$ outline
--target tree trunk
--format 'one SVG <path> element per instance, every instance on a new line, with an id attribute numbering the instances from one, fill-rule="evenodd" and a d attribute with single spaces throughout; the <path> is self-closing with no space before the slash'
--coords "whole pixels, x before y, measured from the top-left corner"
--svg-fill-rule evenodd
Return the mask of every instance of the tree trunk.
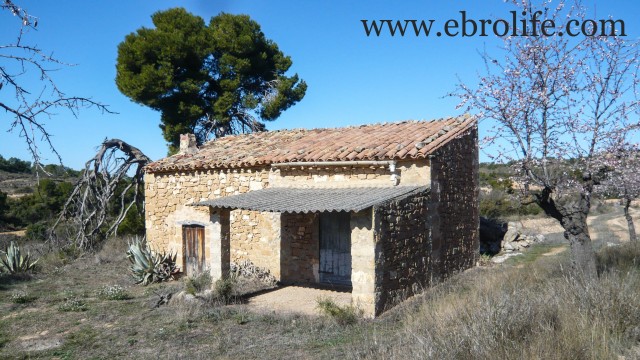
<path id="1" fill-rule="evenodd" d="M 592 279 L 597 277 L 597 272 L 594 252 L 587 225 L 587 219 L 590 209 L 590 191 L 585 191 L 579 194 L 568 195 L 554 199 L 553 193 L 553 189 L 549 187 L 545 187 L 540 193 L 536 195 L 536 201 L 547 214 L 559 221 L 564 230 L 564 237 L 569 241 L 571 253 L 571 259 L 574 272 L 578 276 L 587 279 Z"/>
<path id="2" fill-rule="evenodd" d="M 624 214 L 627 221 L 630 239 L 631 242 L 635 242 L 637 241 L 637 237 L 633 220 L 632 216 L 630 214 L 629 210 L 631 203 L 631 199 L 627 198 L 624 198 Z"/>
<path id="3" fill-rule="evenodd" d="M 578 275 L 586 279 L 591 279 L 597 277 L 597 272 L 596 267 L 595 256 L 587 225 L 588 206 L 584 212 L 584 206 L 578 206 L 571 209 L 562 209 L 563 217 L 561 224 L 564 229 L 564 237 L 569 241 L 571 253 L 571 259 L 574 270 Z"/>

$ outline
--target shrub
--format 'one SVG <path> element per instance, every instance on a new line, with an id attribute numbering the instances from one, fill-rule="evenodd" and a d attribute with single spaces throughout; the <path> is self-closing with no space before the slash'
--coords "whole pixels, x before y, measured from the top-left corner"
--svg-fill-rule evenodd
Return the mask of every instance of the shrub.
<path id="1" fill-rule="evenodd" d="M 131 263 L 130 269 L 137 284 L 147 285 L 151 283 L 172 280 L 179 270 L 176 265 L 176 254 L 166 253 L 156 253 L 151 250 L 144 240 L 137 238 L 130 244 L 126 255 Z"/>
<path id="2" fill-rule="evenodd" d="M 236 277 L 232 276 L 231 276 L 217 280 L 214 284 L 214 294 L 217 299 L 225 304 L 233 303 L 237 297 L 236 284 L 237 286 Z"/>
<path id="3" fill-rule="evenodd" d="M 231 262 L 230 267 L 230 272 L 233 276 L 246 278 L 247 279 L 253 279 L 257 280 L 261 282 L 267 286 L 275 286 L 277 283 L 277 279 L 271 274 L 269 269 L 259 267 L 254 264 L 249 260 L 244 260 L 238 263 Z"/>
<path id="4" fill-rule="evenodd" d="M 22 255 L 19 247 L 12 241 L 8 247 L 4 251 L 0 251 L 0 268 L 7 272 L 11 274 L 25 273 L 33 269 L 36 264 L 39 260 L 32 261 L 29 253 L 25 256 Z"/>
<path id="5" fill-rule="evenodd" d="M 508 217 L 514 215 L 521 215 L 525 216 L 530 215 L 537 215 L 542 213 L 542 209 L 535 203 L 527 204 L 522 204 L 517 197 L 498 189 L 493 189 L 487 194 L 481 194 L 479 206 L 480 215 L 492 219 Z"/>
<path id="6" fill-rule="evenodd" d="M 195 295 L 204 291 L 211 288 L 212 280 L 210 275 L 208 272 L 204 272 L 196 276 L 192 276 L 185 279 L 185 290 L 187 294 Z"/>
<path id="7" fill-rule="evenodd" d="M 128 211 L 123 220 L 118 226 L 117 231 L 118 235 L 143 235 L 145 230 L 144 217 L 138 209 L 138 205 L 133 204 L 132 208 Z"/>
<path id="8" fill-rule="evenodd" d="M 27 226 L 26 233 L 26 237 L 30 240 L 44 241 L 47 237 L 48 227 L 48 223 L 44 221 L 40 221 L 33 224 Z"/>
<path id="9" fill-rule="evenodd" d="M 130 298 L 130 296 L 125 290 L 122 286 L 116 285 L 106 285 L 98 291 L 98 297 L 107 300 L 125 300 Z"/>
<path id="10" fill-rule="evenodd" d="M 30 303 L 36 300 L 36 297 L 28 294 L 27 292 L 23 291 L 17 291 L 12 293 L 11 297 L 11 301 L 14 303 L 19 304 L 23 304 Z"/>
<path id="11" fill-rule="evenodd" d="M 495 264 L 492 261 L 492 256 L 488 254 L 484 253 L 486 254 L 480 254 L 480 256 L 478 258 L 478 265 L 483 266 L 491 266 Z"/>
<path id="12" fill-rule="evenodd" d="M 321 313 L 331 318 L 341 325 L 349 325 L 357 323 L 360 315 L 360 313 L 357 308 L 349 305 L 345 306 L 341 306 L 335 303 L 332 299 L 328 298 L 318 298 L 317 301 L 317 306 Z"/>
<path id="13" fill-rule="evenodd" d="M 63 264 L 70 264 L 73 260 L 78 259 L 82 254 L 82 249 L 75 244 L 70 244 L 67 246 L 61 247 L 56 253 L 58 260 Z"/>
<path id="14" fill-rule="evenodd" d="M 596 253 L 596 260 L 598 271 L 601 274 L 612 270 L 621 271 L 640 270 L 640 244 L 636 243 L 626 243 L 618 246 L 606 246 Z"/>
<path id="15" fill-rule="evenodd" d="M 603 214 L 610 213 L 613 209 L 614 207 L 609 203 L 605 201 L 598 199 L 597 199 L 592 202 L 590 213 L 595 215 L 598 214 Z"/>
<path id="16" fill-rule="evenodd" d="M 86 304 L 83 300 L 76 297 L 69 297 L 71 298 L 66 298 L 64 302 L 59 306 L 59 310 L 65 312 L 80 312 L 85 311 L 88 309 Z"/>

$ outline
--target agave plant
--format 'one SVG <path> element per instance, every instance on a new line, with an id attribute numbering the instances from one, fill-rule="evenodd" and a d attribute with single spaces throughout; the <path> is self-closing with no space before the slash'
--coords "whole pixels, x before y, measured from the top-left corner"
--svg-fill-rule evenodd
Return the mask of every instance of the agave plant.
<path id="1" fill-rule="evenodd" d="M 175 264 L 176 254 L 166 253 L 156 253 L 151 250 L 144 240 L 137 239 L 130 243 L 127 253 L 128 258 L 132 264 L 130 269 L 137 284 L 147 285 L 151 283 L 165 281 L 173 279 L 173 276 L 179 272 L 179 268 Z"/>
<path id="2" fill-rule="evenodd" d="M 4 251 L 0 251 L 0 269 L 8 272 L 11 274 L 23 273 L 33 269 L 36 264 L 38 260 L 32 262 L 30 254 L 28 252 L 25 257 L 22 255 L 19 247 L 12 241 L 9 246 Z"/>

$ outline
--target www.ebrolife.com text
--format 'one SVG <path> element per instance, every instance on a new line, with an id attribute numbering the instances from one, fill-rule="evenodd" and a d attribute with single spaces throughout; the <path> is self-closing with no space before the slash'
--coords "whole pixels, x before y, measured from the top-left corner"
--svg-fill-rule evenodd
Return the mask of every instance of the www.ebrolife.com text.
<path id="1" fill-rule="evenodd" d="M 476 36 L 485 37 L 492 35 L 500 37 L 509 36 L 568 36 L 572 37 L 583 36 L 591 37 L 596 36 L 627 36 L 624 21 L 619 19 L 602 19 L 598 20 L 588 19 L 569 19 L 564 26 L 558 28 L 554 20 L 541 18 L 542 12 L 538 10 L 527 17 L 527 12 L 521 12 L 523 17 L 518 17 L 517 11 L 510 11 L 510 17 L 503 19 L 475 19 L 468 16 L 466 11 L 459 11 L 460 16 L 455 19 L 449 19 L 441 23 L 434 19 L 426 20 L 409 19 L 399 20 L 361 20 L 366 36 L 375 36 L 379 37 L 387 34 L 391 36 L 440 37 L 472 37 Z"/>

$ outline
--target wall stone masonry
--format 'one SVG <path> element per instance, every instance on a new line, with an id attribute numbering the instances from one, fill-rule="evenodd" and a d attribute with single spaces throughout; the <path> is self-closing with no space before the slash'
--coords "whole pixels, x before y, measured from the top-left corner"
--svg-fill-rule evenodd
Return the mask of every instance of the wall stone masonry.
<path id="1" fill-rule="evenodd" d="M 430 228 L 431 240 L 432 263 L 430 273 L 433 281 L 437 281 L 457 272 L 473 266 L 479 254 L 479 204 L 478 159 L 477 127 L 473 127 L 465 134 L 441 147 L 431 159 L 431 197 L 428 206 L 428 223 Z"/>
<path id="2" fill-rule="evenodd" d="M 295 214 L 283 213 L 281 220 L 282 228 L 281 232 L 282 236 L 281 277 L 282 282 L 287 283 L 315 283 L 319 282 L 319 225 L 318 227 L 319 217 L 317 214 Z"/>
<path id="3" fill-rule="evenodd" d="M 363 315 L 367 317 L 375 317 L 379 312 L 376 305 L 381 286 L 379 269 L 376 265 L 376 258 L 380 253 L 380 242 L 376 242 L 374 237 L 373 212 L 371 208 L 360 212 L 351 214 L 350 224 L 351 230 L 351 246 L 352 268 L 351 283 L 352 281 L 352 301 L 354 305 L 363 311 Z"/>
<path id="4" fill-rule="evenodd" d="M 188 223 L 206 223 L 210 216 L 207 207 L 188 206 L 199 201 L 243 193 L 268 186 L 268 168 L 227 169 L 187 172 L 145 174 L 145 221 L 147 238 L 153 248 L 166 249 L 178 252 L 178 259 L 182 260 L 182 225 Z M 279 224 L 274 224 L 274 214 L 237 210 L 230 212 L 231 224 L 231 261 L 238 262 L 248 258 L 258 266 L 267 268 L 275 274 L 279 274 L 279 261 L 272 263 L 274 252 L 279 259 L 279 247 L 275 248 L 270 240 L 279 237 Z M 210 249 L 206 245 L 205 256 L 210 259 Z M 205 228 L 205 238 L 212 239 L 208 235 Z M 248 254 L 257 254 L 249 258 Z"/>
<path id="5" fill-rule="evenodd" d="M 264 166 L 251 168 L 206 170 L 188 172 L 184 171 L 172 173 L 145 173 L 145 211 L 147 239 L 154 248 L 167 249 L 178 252 L 178 258 L 182 260 L 182 225 L 190 223 L 205 225 L 210 217 L 207 207 L 194 207 L 189 205 L 200 201 L 244 193 L 269 187 L 318 187 L 322 188 L 391 186 L 389 166 L 345 166 L 273 168 Z M 231 240 L 230 251 L 231 261 L 238 262 L 249 259 L 257 266 L 266 268 L 279 279 L 281 270 L 280 237 L 281 231 L 280 214 L 242 210 L 230 211 Z M 417 161 L 399 161 L 396 172 L 399 176 L 400 185 L 428 185 L 430 173 L 428 163 L 425 159 Z M 205 250 L 205 256 L 209 259 L 210 251 L 208 245 Z M 305 274 L 304 279 L 315 279 Z"/>
<path id="6" fill-rule="evenodd" d="M 427 218 L 427 207 L 429 190 L 383 205 L 374 208 L 376 221 L 375 230 L 376 242 L 380 243 L 376 266 L 380 279 L 380 284 L 377 290 L 376 307 L 376 312 L 379 313 L 415 294 L 429 285 L 430 258 L 431 254 Z"/>
<path id="7" fill-rule="evenodd" d="M 376 166 L 334 166 L 314 167 L 304 166 L 276 168 L 270 172 L 269 181 L 272 187 L 329 187 L 333 188 L 361 186 L 392 186 L 391 173 L 388 165 L 380 165 Z M 399 181 L 398 185 L 427 185 L 430 181 L 430 173 L 427 159 L 416 161 L 398 161 L 395 172 Z"/>

